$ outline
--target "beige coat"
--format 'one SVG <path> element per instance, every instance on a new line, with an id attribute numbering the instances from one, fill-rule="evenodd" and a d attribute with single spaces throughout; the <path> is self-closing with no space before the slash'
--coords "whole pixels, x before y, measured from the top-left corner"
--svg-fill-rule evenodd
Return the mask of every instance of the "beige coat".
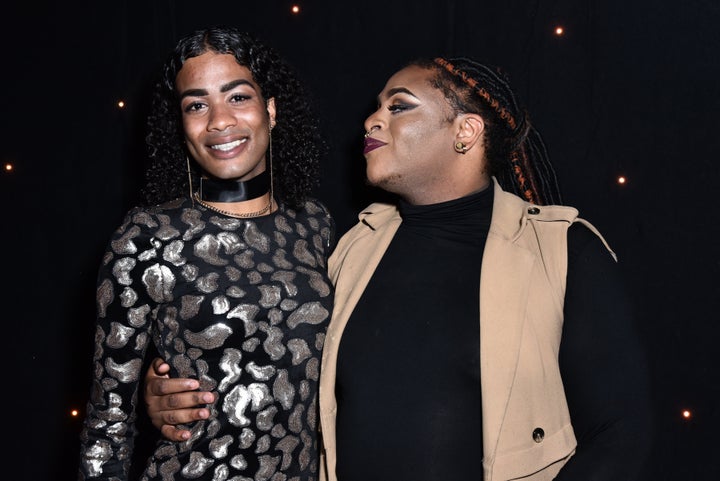
<path id="1" fill-rule="evenodd" d="M 537 207 L 503 191 L 494 182 L 494 208 L 482 263 L 480 289 L 480 338 L 484 481 L 519 479 L 537 481 L 551 480 L 574 453 L 576 441 L 571 424 L 558 364 L 558 353 L 561 336 L 567 263 L 567 228 L 578 220 L 597 233 L 594 228 L 578 217 L 575 208 L 557 206 Z M 320 385 L 320 412 L 322 447 L 320 480 L 336 481 L 335 417 L 337 405 L 334 393 L 338 349 L 343 330 L 356 304 L 401 222 L 396 207 L 385 204 L 373 204 L 360 214 L 360 222 L 341 238 L 329 264 L 330 276 L 336 287 L 334 312 L 324 346 Z"/>

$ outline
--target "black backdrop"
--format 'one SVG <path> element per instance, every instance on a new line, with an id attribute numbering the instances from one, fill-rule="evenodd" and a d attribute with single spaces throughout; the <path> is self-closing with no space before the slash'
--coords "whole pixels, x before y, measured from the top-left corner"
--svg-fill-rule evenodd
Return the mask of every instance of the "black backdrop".
<path id="1" fill-rule="evenodd" d="M 75 407 L 83 413 L 89 385 L 93 335 L 95 272 L 109 235 L 135 200 L 142 163 L 142 129 L 151 77 L 179 36 L 212 23 L 234 25 L 256 34 L 280 51 L 296 68 L 316 100 L 331 149 L 317 195 L 334 211 L 340 233 L 353 224 L 356 211 L 377 195 L 363 185 L 362 124 L 387 76 L 403 62 L 419 55 L 466 54 L 505 68 L 548 145 L 567 203 L 576 207 L 604 233 L 618 254 L 630 279 L 650 357 L 657 428 L 648 480 L 720 480 L 720 454 L 713 438 L 720 428 L 720 383 L 713 349 L 717 340 L 720 266 L 717 191 L 719 166 L 720 62 L 720 4 L 715 0 L 535 0 L 360 1 L 300 0 L 301 14 L 292 15 L 290 1 L 83 1 L 46 5 L 16 1 L 2 7 L 2 139 L 0 161 L 14 164 L 12 172 L 2 171 L 2 319 L 7 380 L 3 391 L 5 446 L 0 477 L 10 480 L 69 480 L 75 477 L 80 420 L 68 414 Z M 154 433 L 143 429 L 141 448 Z M 553 34 L 556 24 L 566 28 L 563 37 Z M 619 174 L 629 178 L 624 186 L 614 181 Z M 680 416 L 683 409 L 692 410 L 690 420 Z"/>

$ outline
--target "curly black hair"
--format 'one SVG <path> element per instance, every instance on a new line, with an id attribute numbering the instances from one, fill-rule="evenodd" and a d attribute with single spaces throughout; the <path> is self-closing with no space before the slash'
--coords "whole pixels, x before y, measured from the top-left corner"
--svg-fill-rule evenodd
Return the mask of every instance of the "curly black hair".
<path id="1" fill-rule="evenodd" d="M 259 85 L 264 99 L 275 98 L 276 124 L 272 133 L 272 167 L 274 196 L 281 202 L 295 207 L 300 206 L 318 184 L 320 159 L 327 149 L 319 133 L 319 125 L 304 90 L 290 66 L 273 50 L 249 34 L 229 27 L 212 27 L 196 31 L 180 40 L 165 63 L 160 76 L 154 87 L 151 111 L 148 117 L 146 141 L 148 149 L 149 163 L 145 176 L 145 184 L 141 192 L 144 202 L 148 205 L 154 205 L 186 195 L 189 191 L 187 165 L 187 159 L 193 160 L 186 152 L 179 100 L 175 86 L 176 77 L 187 60 L 207 52 L 214 52 L 233 55 L 239 64 L 249 69 L 255 82 Z"/>
<path id="2" fill-rule="evenodd" d="M 558 204 L 562 202 L 558 182 L 545 146 L 540 135 L 532 125 L 528 115 L 510 85 L 507 75 L 498 68 L 481 64 L 469 58 L 456 58 L 416 59 L 408 64 L 435 71 L 431 84 L 442 92 L 456 114 L 463 112 L 477 113 L 482 116 L 485 124 L 484 138 L 485 156 L 489 173 L 497 178 L 503 188 L 531 202 L 538 204 Z"/>

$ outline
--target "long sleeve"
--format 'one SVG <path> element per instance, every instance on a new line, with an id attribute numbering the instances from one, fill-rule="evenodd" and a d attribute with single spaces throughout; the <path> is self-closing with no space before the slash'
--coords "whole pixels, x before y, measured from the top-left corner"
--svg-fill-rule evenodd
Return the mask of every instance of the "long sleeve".
<path id="1" fill-rule="evenodd" d="M 183 443 L 160 440 L 143 466 L 143 479 L 312 479 L 316 470 L 317 446 L 315 414 L 320 354 L 334 294 L 325 270 L 332 221 L 322 204 L 308 201 L 300 211 L 282 206 L 274 213 L 254 219 L 233 219 L 193 207 L 190 199 L 179 199 L 160 206 L 133 211 L 113 237 L 98 274 L 98 306 L 94 382 L 82 439 L 81 480 L 127 481 L 129 471 L 138 472 L 139 466 L 130 466 L 136 423 L 136 404 L 148 347 L 152 344 L 171 367 L 171 377 L 191 377 L 199 380 L 201 389 L 217 392 L 217 401 L 211 404 L 211 417 L 188 424 L 193 436 Z"/>
<path id="2" fill-rule="evenodd" d="M 153 274 L 140 258 L 151 258 L 152 248 L 148 249 L 146 236 L 141 235 L 139 227 L 131 223 L 129 217 L 113 236 L 98 272 L 97 297 L 97 317 L 93 366 L 93 382 L 81 439 L 80 479 L 126 480 L 128 476 L 135 432 L 136 405 L 143 360 L 150 338 L 150 313 L 152 300 L 145 286 L 148 280 L 143 277 Z"/>
<path id="3" fill-rule="evenodd" d="M 620 267 L 611 257 L 598 238 L 582 225 L 574 223 L 568 234 L 568 250 L 569 260 L 565 306 L 565 317 L 560 353 L 560 366 L 573 425 L 578 442 L 576 453 L 557 477 L 556 481 L 617 481 L 641 479 L 641 471 L 648 452 L 651 436 L 651 414 L 649 406 L 649 381 L 646 355 L 638 335 L 633 305 L 625 289 Z"/>

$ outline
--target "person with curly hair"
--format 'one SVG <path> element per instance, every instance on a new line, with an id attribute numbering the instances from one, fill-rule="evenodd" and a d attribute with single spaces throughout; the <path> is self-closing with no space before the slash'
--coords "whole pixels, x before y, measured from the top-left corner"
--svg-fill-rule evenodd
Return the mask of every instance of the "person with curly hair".
<path id="1" fill-rule="evenodd" d="M 143 194 L 147 204 L 130 210 L 110 241 L 98 273 L 97 304 L 93 383 L 81 437 L 80 479 L 127 480 L 131 470 L 141 376 L 150 343 L 167 362 L 158 368 L 165 374 L 193 379 L 203 391 L 211 392 L 206 417 L 184 426 L 189 434 L 180 441 L 159 440 L 140 479 L 246 480 L 315 479 L 318 471 L 317 409 L 320 356 L 333 304 L 333 289 L 327 275 L 327 259 L 333 246 L 334 222 L 324 205 L 311 197 L 324 148 L 307 96 L 291 68 L 273 50 L 247 34 L 231 28 L 215 27 L 194 32 L 180 40 L 164 66 L 155 88 L 147 138 L 150 162 Z"/>
<path id="2" fill-rule="evenodd" d="M 365 121 L 364 155 L 368 182 L 399 197 L 395 203 L 373 203 L 360 213 L 360 221 L 340 239 L 329 261 L 329 273 L 335 289 L 334 309 L 323 350 L 320 381 L 321 481 L 411 481 L 459 480 L 596 481 L 639 480 L 652 437 L 647 364 L 616 256 L 598 230 L 573 208 L 562 204 L 559 186 L 545 145 L 501 70 L 463 57 L 414 60 L 391 76 L 378 97 L 378 108 Z M 158 378 L 151 368 L 146 374 L 146 397 L 151 421 L 170 439 L 187 435 L 185 427 L 173 425 L 207 416 L 207 408 L 197 405 L 204 392 L 181 392 L 184 381 Z"/>

